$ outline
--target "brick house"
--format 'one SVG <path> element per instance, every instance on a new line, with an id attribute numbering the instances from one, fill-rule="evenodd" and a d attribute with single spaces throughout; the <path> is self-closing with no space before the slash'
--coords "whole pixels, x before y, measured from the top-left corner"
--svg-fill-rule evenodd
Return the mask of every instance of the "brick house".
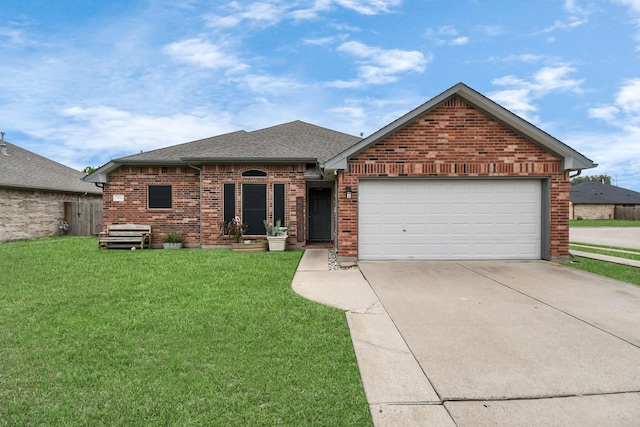
<path id="1" fill-rule="evenodd" d="M 584 182 L 572 186 L 570 192 L 570 219 L 617 219 L 640 220 L 640 193 L 620 187 L 615 186 L 599 182 Z"/>
<path id="2" fill-rule="evenodd" d="M 79 206 L 98 205 L 95 213 L 100 214 L 101 189 L 90 183 L 81 181 L 85 174 L 3 140 L 0 143 L 0 241 L 45 237 L 62 234 L 83 235 L 92 233 L 91 224 L 83 218 L 78 219 Z M 62 226 L 72 212 L 74 213 L 74 222 L 67 221 L 66 225 Z M 95 227 L 100 228 L 99 222 Z M 77 225 L 82 223 L 83 227 Z"/>
<path id="3" fill-rule="evenodd" d="M 103 184 L 104 223 L 147 223 L 154 226 L 153 244 L 158 246 L 164 232 L 179 230 L 189 245 L 206 247 L 228 244 L 217 226 L 238 214 L 249 226 L 250 235 L 264 235 L 262 219 L 290 222 L 289 243 L 303 247 L 314 242 L 331 242 L 342 259 L 550 259 L 568 256 L 569 172 L 595 167 L 591 160 L 465 85 L 461 82 L 364 139 L 298 121 L 251 132 L 241 131 L 113 160 L 84 179 Z"/>

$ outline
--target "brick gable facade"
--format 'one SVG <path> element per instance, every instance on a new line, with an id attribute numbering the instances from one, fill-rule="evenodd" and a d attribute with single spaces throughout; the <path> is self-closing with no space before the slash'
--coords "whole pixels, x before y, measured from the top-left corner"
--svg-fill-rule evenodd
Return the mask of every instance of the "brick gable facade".
<path id="1" fill-rule="evenodd" d="M 360 178 L 432 178 L 513 177 L 536 177 L 549 180 L 551 197 L 550 242 L 551 257 L 563 257 L 568 255 L 568 235 L 569 183 L 568 172 L 563 171 L 562 160 L 459 98 L 452 97 L 409 124 L 350 158 L 347 170 L 339 175 L 338 184 L 339 205 L 338 224 L 338 250 L 341 258 L 356 258 L 358 254 L 358 183 Z M 351 200 L 346 198 L 346 190 L 349 186 L 353 193 Z"/>

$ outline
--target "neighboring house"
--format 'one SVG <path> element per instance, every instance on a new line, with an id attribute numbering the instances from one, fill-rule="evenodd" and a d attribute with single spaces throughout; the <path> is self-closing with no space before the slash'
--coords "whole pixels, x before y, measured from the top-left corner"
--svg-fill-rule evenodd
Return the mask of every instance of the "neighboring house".
<path id="1" fill-rule="evenodd" d="M 83 181 L 85 174 L 21 148 L 2 139 L 0 143 L 0 241 L 44 237 L 66 233 L 73 234 L 91 234 L 76 225 L 85 223 L 84 218 L 78 218 L 78 214 L 85 211 L 79 207 L 84 205 L 91 199 L 96 206 L 96 218 L 100 218 L 101 210 L 100 206 L 102 190 L 94 185 Z M 101 224 L 97 223 L 94 228 L 101 229 Z"/>
<path id="2" fill-rule="evenodd" d="M 265 235 L 261 220 L 291 222 L 290 243 L 305 246 L 317 241 L 332 242 L 342 259 L 550 259 L 568 256 L 569 172 L 595 167 L 589 159 L 465 85 L 460 83 L 364 139 L 298 121 L 251 132 L 241 131 L 113 160 L 84 179 L 91 182 L 104 183 L 104 224 L 135 222 L 154 225 L 153 245 L 159 246 L 164 232 L 177 230 L 185 235 L 187 244 L 204 247 L 228 244 L 217 226 L 237 214 L 248 224 L 250 235 Z"/>
<path id="3" fill-rule="evenodd" d="M 570 196 L 571 205 L 570 210 L 570 219 L 619 219 L 640 220 L 640 193 L 615 186 L 599 182 L 584 182 L 571 187 Z"/>

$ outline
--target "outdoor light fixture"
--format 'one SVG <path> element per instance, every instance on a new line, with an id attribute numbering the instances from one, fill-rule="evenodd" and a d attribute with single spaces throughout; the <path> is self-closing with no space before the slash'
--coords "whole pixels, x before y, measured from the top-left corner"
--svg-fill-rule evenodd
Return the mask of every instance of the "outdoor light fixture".
<path id="1" fill-rule="evenodd" d="M 351 199 L 352 197 L 352 189 L 351 187 L 347 187 L 346 190 L 346 197 L 347 199 Z"/>

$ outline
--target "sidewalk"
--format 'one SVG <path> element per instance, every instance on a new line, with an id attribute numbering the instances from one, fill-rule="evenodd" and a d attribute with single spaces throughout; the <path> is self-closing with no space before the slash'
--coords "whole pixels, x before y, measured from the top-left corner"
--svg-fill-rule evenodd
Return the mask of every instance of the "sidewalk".
<path id="1" fill-rule="evenodd" d="M 454 423 L 393 322 L 359 269 L 328 270 L 328 249 L 307 249 L 304 254 L 292 282 L 292 289 L 305 298 L 340 309 L 345 312 L 367 400 L 375 426 L 409 426 L 422 425 L 455 427 Z"/>
<path id="2" fill-rule="evenodd" d="M 624 265 L 636 267 L 640 268 L 640 261 L 623 258 L 607 255 L 599 254 L 588 252 L 570 249 L 570 255 L 609 262 Z M 609 248 L 600 248 L 596 247 L 588 246 L 589 248 L 594 249 L 599 249 L 614 252 L 626 253 L 639 254 L 638 252 L 618 250 L 613 249 Z M 571 244 L 577 246 L 585 246 L 577 244 Z"/>

